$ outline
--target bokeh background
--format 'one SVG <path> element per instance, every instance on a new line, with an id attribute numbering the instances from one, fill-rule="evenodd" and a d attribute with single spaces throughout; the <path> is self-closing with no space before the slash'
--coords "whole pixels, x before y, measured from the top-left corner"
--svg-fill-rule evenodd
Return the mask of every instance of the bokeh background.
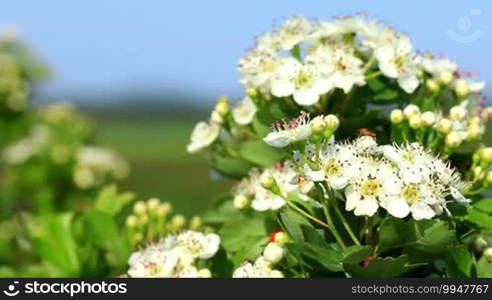
<path id="1" fill-rule="evenodd" d="M 122 184 L 124 189 L 136 191 L 143 198 L 154 196 L 173 203 L 178 211 L 190 216 L 209 207 L 212 201 L 227 190 L 231 183 L 213 178 L 209 172 L 206 159 L 199 155 L 188 155 L 185 150 L 189 134 L 196 121 L 206 118 L 217 96 L 227 95 L 234 99 L 241 99 L 243 91 L 236 68 L 238 59 L 253 43 L 254 37 L 293 15 L 324 19 L 334 16 L 364 12 L 384 20 L 410 35 L 416 48 L 443 54 L 455 60 L 466 70 L 478 73 L 481 79 L 492 82 L 491 54 L 492 50 L 492 2 L 488 1 L 341 1 L 288 0 L 276 1 L 188 1 L 108 0 L 104 1 L 22 0 L 7 1 L 0 3 L 0 24 L 15 29 L 55 71 L 54 76 L 37 91 L 36 104 L 69 99 L 90 116 L 97 126 L 99 143 L 115 148 L 130 161 L 132 169 L 130 177 Z M 492 95 L 491 85 L 486 88 L 486 95 Z"/>

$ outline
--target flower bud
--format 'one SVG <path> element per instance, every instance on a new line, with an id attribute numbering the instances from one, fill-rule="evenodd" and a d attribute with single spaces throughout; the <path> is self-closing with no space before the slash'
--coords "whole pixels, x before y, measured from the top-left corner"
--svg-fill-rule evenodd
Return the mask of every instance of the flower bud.
<path id="1" fill-rule="evenodd" d="M 453 131 L 446 136 L 445 142 L 448 147 L 452 148 L 456 148 L 460 146 L 463 140 L 461 135 L 459 132 Z"/>
<path id="2" fill-rule="evenodd" d="M 328 114 L 330 115 L 325 116 L 324 121 L 326 122 L 326 126 L 328 130 L 332 133 L 339 127 L 340 122 L 338 118 L 334 115 L 332 114 Z"/>
<path id="3" fill-rule="evenodd" d="M 215 108 L 215 112 L 216 110 L 221 117 L 226 116 L 229 112 L 230 108 L 229 105 L 229 101 L 227 97 L 225 96 L 221 96 L 217 101 L 216 107 Z"/>
<path id="4" fill-rule="evenodd" d="M 260 178 L 261 186 L 266 189 L 270 190 L 276 186 L 276 183 L 275 179 L 271 173 L 267 171 L 264 171 Z"/>
<path id="5" fill-rule="evenodd" d="M 482 132 L 482 130 L 480 126 L 475 124 L 470 124 L 467 129 L 468 138 L 471 140 L 473 140 L 477 139 L 481 136 Z"/>
<path id="6" fill-rule="evenodd" d="M 478 125 L 480 125 L 482 123 L 480 117 L 475 116 L 475 117 L 470 118 L 469 120 L 469 124 Z"/>
<path id="7" fill-rule="evenodd" d="M 176 230 L 180 230 L 184 225 L 186 221 L 184 216 L 180 214 L 177 214 L 171 219 L 170 224 L 172 228 L 172 229 Z"/>
<path id="8" fill-rule="evenodd" d="M 256 98 L 254 97 L 258 96 L 258 93 L 256 89 L 252 88 L 248 88 L 246 92 L 247 96 L 251 98 Z"/>
<path id="9" fill-rule="evenodd" d="M 408 120 L 414 115 L 420 114 L 420 110 L 419 107 L 413 104 L 410 104 L 404 108 L 403 112 L 405 116 Z"/>
<path id="10" fill-rule="evenodd" d="M 458 80 L 457 80 L 455 84 L 455 92 L 457 96 L 457 97 L 462 98 L 467 96 L 470 92 L 470 87 L 467 81 L 465 80 L 460 80 L 462 79 Z"/>
<path id="11" fill-rule="evenodd" d="M 490 248 L 486 248 L 483 253 L 483 257 L 485 257 L 485 258 L 488 262 L 492 262 L 492 247 L 488 247 Z"/>
<path id="12" fill-rule="evenodd" d="M 492 185 L 492 171 L 488 171 L 485 177 L 485 181 L 487 185 Z"/>
<path id="13" fill-rule="evenodd" d="M 487 240 L 481 235 L 479 235 L 475 240 L 473 243 L 473 245 L 476 251 L 481 252 L 483 252 L 488 246 Z"/>
<path id="14" fill-rule="evenodd" d="M 464 119 L 466 117 L 467 113 L 467 112 L 463 107 L 459 106 L 454 106 L 450 109 L 449 114 L 450 118 L 453 120 L 459 121 Z"/>
<path id="15" fill-rule="evenodd" d="M 144 215 L 140 215 L 138 218 L 138 223 L 140 226 L 144 226 L 144 225 L 148 224 L 149 218 L 149 216 L 145 214 Z"/>
<path id="16" fill-rule="evenodd" d="M 200 269 L 197 274 L 198 278 L 211 278 L 212 276 L 211 271 L 207 268 L 202 268 L 204 269 Z"/>
<path id="17" fill-rule="evenodd" d="M 144 238 L 143 233 L 141 232 L 136 232 L 132 237 L 133 242 L 137 243 L 141 242 Z"/>
<path id="18" fill-rule="evenodd" d="M 429 111 L 422 113 L 422 120 L 424 125 L 428 127 L 432 126 L 435 122 L 436 120 L 436 116 L 434 112 Z"/>
<path id="19" fill-rule="evenodd" d="M 277 232 L 274 237 L 274 242 L 275 242 L 281 245 L 284 245 L 290 241 L 290 237 L 285 232 L 281 231 L 282 232 Z"/>
<path id="20" fill-rule="evenodd" d="M 480 150 L 480 155 L 483 161 L 484 161 L 488 164 L 492 163 L 492 147 L 485 147 Z"/>
<path id="21" fill-rule="evenodd" d="M 270 278 L 284 278 L 284 274 L 281 271 L 277 270 L 272 270 L 270 273 Z"/>
<path id="22" fill-rule="evenodd" d="M 138 220 L 136 216 L 134 215 L 129 215 L 126 219 L 126 226 L 129 228 L 134 228 L 137 224 Z"/>
<path id="23" fill-rule="evenodd" d="M 250 200 L 247 196 L 242 194 L 239 194 L 235 196 L 233 200 L 233 204 L 236 209 L 241 210 L 245 208 L 250 204 Z"/>
<path id="24" fill-rule="evenodd" d="M 159 199 L 155 198 L 152 198 L 147 201 L 147 209 L 150 211 L 156 211 L 160 203 Z"/>
<path id="25" fill-rule="evenodd" d="M 405 117 L 403 111 L 399 109 L 395 109 L 391 112 L 390 117 L 390 119 L 393 124 L 398 124 L 402 122 L 403 121 Z"/>
<path id="26" fill-rule="evenodd" d="M 473 174 L 474 178 L 479 179 L 483 177 L 484 173 L 484 170 L 479 166 L 475 166 L 477 167 L 474 167 L 472 171 L 473 171 Z"/>
<path id="27" fill-rule="evenodd" d="M 145 202 L 141 201 L 137 201 L 139 202 L 136 202 L 133 208 L 134 213 L 137 215 L 144 215 L 146 213 L 147 209 Z"/>
<path id="28" fill-rule="evenodd" d="M 191 230 L 197 230 L 201 227 L 203 223 L 202 224 L 202 220 L 199 216 L 195 216 L 190 220 L 190 224 L 189 226 Z"/>
<path id="29" fill-rule="evenodd" d="M 165 202 L 161 204 L 160 204 L 158 208 L 157 209 L 157 215 L 162 216 L 169 214 L 172 210 L 172 206 L 169 202 Z"/>
<path id="30" fill-rule="evenodd" d="M 314 134 L 320 134 L 324 132 L 326 130 L 327 126 L 325 120 L 320 116 L 318 116 L 311 121 L 310 124 L 311 129 Z"/>
<path id="31" fill-rule="evenodd" d="M 439 80 L 442 84 L 446 85 L 450 83 L 453 79 L 453 77 L 454 77 L 452 73 L 448 71 L 444 71 L 439 74 Z"/>
<path id="32" fill-rule="evenodd" d="M 214 110 L 211 115 L 211 121 L 216 123 L 218 124 L 222 124 L 224 120 L 223 119 L 223 118 L 220 113 L 216 110 Z"/>
<path id="33" fill-rule="evenodd" d="M 418 114 L 414 114 L 416 115 L 412 115 L 409 120 L 409 124 L 412 129 L 418 129 L 422 127 L 423 125 L 422 117 Z"/>
<path id="34" fill-rule="evenodd" d="M 285 252 L 285 248 L 275 242 L 270 242 L 265 248 L 263 252 L 263 256 L 265 260 L 266 260 L 272 264 L 275 264 L 279 262 L 284 256 Z"/>
<path id="35" fill-rule="evenodd" d="M 443 118 L 438 122 L 436 127 L 438 131 L 444 134 L 448 134 L 451 130 L 452 128 L 452 124 L 451 120 L 447 119 L 448 118 Z"/>
<path id="36" fill-rule="evenodd" d="M 438 91 L 440 88 L 440 87 L 437 81 L 433 79 L 428 79 L 426 82 L 426 87 L 430 90 L 428 91 L 434 92 Z"/>

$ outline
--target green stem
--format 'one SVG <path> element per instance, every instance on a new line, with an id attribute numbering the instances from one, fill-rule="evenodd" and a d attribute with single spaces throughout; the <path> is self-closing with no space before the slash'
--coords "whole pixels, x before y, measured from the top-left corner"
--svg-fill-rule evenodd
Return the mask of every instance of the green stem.
<path id="1" fill-rule="evenodd" d="M 289 206 L 290 207 L 302 215 L 313 221 L 318 224 L 324 227 L 329 229 L 331 231 L 332 229 L 330 225 L 322 221 L 306 212 L 298 207 L 290 201 L 286 201 Z"/>
<path id="2" fill-rule="evenodd" d="M 366 80 L 369 80 L 377 77 L 381 75 L 383 73 L 380 71 L 376 71 L 371 73 L 370 73 L 366 75 Z"/>
<path id="3" fill-rule="evenodd" d="M 354 232 L 352 230 L 346 219 L 343 215 L 338 206 L 339 205 L 333 205 L 335 212 L 342 223 L 344 227 L 355 244 L 360 246 L 361 244 Z"/>
<path id="4" fill-rule="evenodd" d="M 331 232 L 335 238 L 338 244 L 344 249 L 346 248 L 346 246 L 343 240 L 335 228 L 333 224 L 334 224 L 330 214 L 329 212 L 329 208 L 328 204 L 324 204 L 326 205 L 323 205 L 323 209 L 327 222 L 330 226 L 329 228 Z"/>

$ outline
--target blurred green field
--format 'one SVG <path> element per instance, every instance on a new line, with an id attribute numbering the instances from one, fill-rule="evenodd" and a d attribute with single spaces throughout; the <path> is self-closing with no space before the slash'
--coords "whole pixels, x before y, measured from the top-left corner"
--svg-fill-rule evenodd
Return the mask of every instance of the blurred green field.
<path id="1" fill-rule="evenodd" d="M 214 200 L 227 191 L 232 183 L 226 180 L 212 181 L 207 160 L 204 154 L 190 155 L 186 151 L 189 135 L 195 123 L 195 120 L 177 120 L 163 117 L 137 120 L 128 118 L 95 118 L 95 123 L 97 134 L 97 142 L 114 149 L 124 156 L 130 162 L 131 170 L 129 178 L 120 185 L 123 190 L 135 191 L 140 198 L 158 197 L 162 200 L 173 203 L 175 211 L 189 216 L 203 211 L 211 206 Z"/>

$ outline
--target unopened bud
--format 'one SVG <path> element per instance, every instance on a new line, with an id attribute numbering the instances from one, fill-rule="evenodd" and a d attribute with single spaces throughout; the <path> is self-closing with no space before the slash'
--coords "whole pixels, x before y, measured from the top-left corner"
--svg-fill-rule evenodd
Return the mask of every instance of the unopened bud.
<path id="1" fill-rule="evenodd" d="M 467 112 L 463 107 L 459 106 L 454 106 L 450 109 L 449 114 L 450 118 L 457 121 L 463 120 L 466 117 L 467 113 Z"/>
<path id="2" fill-rule="evenodd" d="M 140 226 L 144 226 L 144 225 L 148 224 L 149 218 L 149 216 L 145 214 L 146 215 L 140 215 L 138 218 L 138 223 Z"/>
<path id="3" fill-rule="evenodd" d="M 448 84 L 452 81 L 454 76 L 453 75 L 452 73 L 448 71 L 444 71 L 439 74 L 439 80 L 443 85 L 447 85 Z"/>
<path id="4" fill-rule="evenodd" d="M 241 210 L 249 206 L 250 200 L 247 196 L 242 194 L 239 194 L 235 196 L 233 200 L 233 204 L 236 209 Z"/>
<path id="5" fill-rule="evenodd" d="M 398 124 L 402 122 L 403 121 L 405 117 L 403 111 L 399 109 L 395 109 L 391 112 L 390 117 L 390 119 L 393 124 Z"/>
<path id="6" fill-rule="evenodd" d="M 263 256 L 265 260 L 266 260 L 272 264 L 277 264 L 284 256 L 285 252 L 285 248 L 275 242 L 270 242 L 265 248 L 263 252 Z"/>
<path id="7" fill-rule="evenodd" d="M 428 127 L 433 126 L 436 120 L 436 116 L 434 112 L 429 111 L 422 113 L 422 120 L 424 125 Z"/>
<path id="8" fill-rule="evenodd" d="M 277 232 L 274 237 L 274 242 L 281 244 L 279 245 L 284 245 L 289 242 L 290 242 L 290 238 L 286 233 L 282 231 L 283 232 Z"/>
<path id="9" fill-rule="evenodd" d="M 227 97 L 225 96 L 221 96 L 217 101 L 217 103 L 215 109 L 221 116 L 226 116 L 229 112 L 230 109 L 229 105 L 229 101 Z"/>
<path id="10" fill-rule="evenodd" d="M 136 243 L 138 243 L 142 241 L 144 237 L 143 235 L 144 234 L 140 232 L 136 232 L 132 237 L 132 240 Z"/>
<path id="11" fill-rule="evenodd" d="M 448 147 L 452 148 L 456 148 L 460 146 L 463 140 L 461 135 L 459 132 L 453 131 L 446 136 L 445 142 Z"/>
<path id="12" fill-rule="evenodd" d="M 483 257 L 485 257 L 485 258 L 488 262 L 492 262 L 492 247 L 488 247 L 490 248 L 486 248 L 483 253 Z"/>
<path id="13" fill-rule="evenodd" d="M 133 208 L 134 213 L 137 215 L 142 215 L 146 213 L 147 209 L 146 205 L 144 201 L 140 201 L 136 202 Z"/>
<path id="14" fill-rule="evenodd" d="M 330 114 L 324 117 L 324 122 L 325 120 L 327 129 L 333 133 L 339 126 L 340 122 L 338 118 L 334 115 L 332 114 Z"/>
<path id="15" fill-rule="evenodd" d="M 168 202 L 163 202 L 165 203 L 161 203 L 157 209 L 157 213 L 159 216 L 163 216 L 169 214 L 172 210 L 172 205 Z"/>
<path id="16" fill-rule="evenodd" d="M 485 177 L 485 181 L 487 185 L 492 185 L 492 171 L 488 171 Z"/>
<path id="17" fill-rule="evenodd" d="M 492 163 L 492 147 L 487 147 L 480 149 L 480 153 L 481 159 L 487 163 L 488 164 Z"/>
<path id="18" fill-rule="evenodd" d="M 417 115 L 420 114 L 420 110 L 419 107 L 413 104 L 410 104 L 405 107 L 403 111 L 404 114 L 408 121 L 413 115 Z"/>
<path id="19" fill-rule="evenodd" d="M 252 88 L 248 88 L 246 92 L 247 96 L 251 98 L 256 98 L 254 97 L 258 96 L 258 93 L 256 89 Z"/>
<path id="20" fill-rule="evenodd" d="M 224 120 L 221 114 L 216 110 L 215 109 L 212 113 L 210 118 L 212 122 L 214 122 L 218 124 L 222 124 L 224 121 Z"/>
<path id="21" fill-rule="evenodd" d="M 457 96 L 457 97 L 462 98 L 467 96 L 470 92 L 470 88 L 469 83 L 465 80 L 459 79 L 461 80 L 457 80 L 455 84 L 455 92 Z"/>
<path id="22" fill-rule="evenodd" d="M 160 203 L 159 199 L 155 198 L 152 198 L 147 201 L 147 207 L 149 211 L 155 211 L 158 207 L 160 204 Z"/>
<path id="23" fill-rule="evenodd" d="M 476 251 L 481 252 L 483 252 L 488 246 L 487 240 L 482 236 L 480 234 L 475 240 L 473 244 L 474 247 Z"/>
<path id="24" fill-rule="evenodd" d="M 477 139 L 481 136 L 482 132 L 482 130 L 480 126 L 475 124 L 470 124 L 467 129 L 468 138 L 471 140 L 473 140 Z"/>
<path id="25" fill-rule="evenodd" d="M 277 270 L 272 270 L 270 273 L 270 278 L 284 278 L 284 274 L 281 271 Z"/>
<path id="26" fill-rule="evenodd" d="M 276 182 L 275 179 L 271 173 L 267 171 L 266 171 L 261 175 L 260 180 L 261 184 L 263 188 L 270 190 L 276 186 Z"/>
<path id="27" fill-rule="evenodd" d="M 411 116 L 409 120 L 409 124 L 412 129 L 418 129 L 422 127 L 423 126 L 423 122 L 421 116 L 418 114 L 414 114 L 416 115 Z"/>
<path id="28" fill-rule="evenodd" d="M 197 274 L 198 278 L 211 278 L 212 276 L 211 271 L 207 268 L 202 268 L 204 269 L 200 269 Z"/>
<path id="29" fill-rule="evenodd" d="M 189 226 L 191 230 L 197 230 L 201 227 L 203 223 L 202 224 L 202 220 L 199 216 L 195 216 L 190 220 L 190 224 Z"/>
<path id="30" fill-rule="evenodd" d="M 452 121 L 446 118 L 442 118 L 437 124 L 436 127 L 438 131 L 444 134 L 448 134 L 451 131 L 452 127 Z"/>
<path id="31" fill-rule="evenodd" d="M 477 166 L 473 168 L 473 176 L 477 179 L 479 179 L 483 177 L 484 175 L 484 170 L 479 166 Z"/>
<path id="32" fill-rule="evenodd" d="M 311 129 L 314 134 L 320 134 L 324 132 L 326 130 L 327 126 L 326 122 L 325 121 L 322 116 L 318 116 L 311 121 L 310 124 Z"/>
<path id="33" fill-rule="evenodd" d="M 438 91 L 440 88 L 439 84 L 433 79 L 428 79 L 426 82 L 426 87 L 430 90 L 428 91 L 434 92 Z"/>
<path id="34" fill-rule="evenodd" d="M 178 230 L 182 228 L 184 225 L 186 221 L 185 217 L 183 215 L 179 214 L 177 214 L 171 219 L 170 223 L 172 227 L 174 230 Z"/>
<path id="35" fill-rule="evenodd" d="M 137 225 L 138 221 L 137 217 L 134 215 L 129 215 L 126 219 L 126 226 L 129 228 L 133 228 Z"/>

